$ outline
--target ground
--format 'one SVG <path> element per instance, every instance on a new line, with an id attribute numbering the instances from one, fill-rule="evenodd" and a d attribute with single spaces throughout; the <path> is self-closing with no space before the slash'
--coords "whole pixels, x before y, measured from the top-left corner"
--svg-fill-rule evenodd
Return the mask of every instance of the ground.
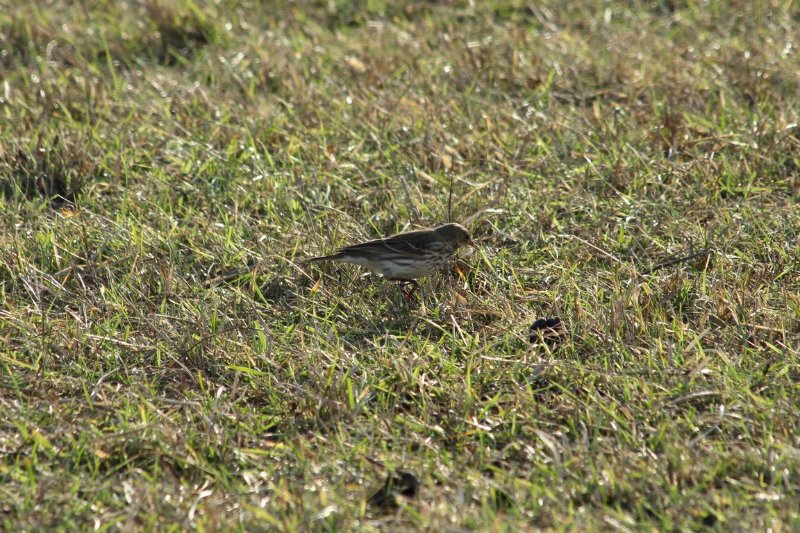
<path id="1" fill-rule="evenodd" d="M 800 529 L 800 342 L 800 173 L 798 11 L 795 2 L 589 1 L 386 2 L 54 1 L 5 4 L 0 21 L 0 529 L 405 530 L 515 529 L 788 531 Z M 468 226 L 476 242 L 406 303 L 398 287 L 349 265 L 303 265 L 303 259 L 344 245 L 452 220 Z M 560 331 L 530 330 L 535 320 L 560 318 Z M 227 272 L 249 268 L 250 273 L 220 281 Z"/>

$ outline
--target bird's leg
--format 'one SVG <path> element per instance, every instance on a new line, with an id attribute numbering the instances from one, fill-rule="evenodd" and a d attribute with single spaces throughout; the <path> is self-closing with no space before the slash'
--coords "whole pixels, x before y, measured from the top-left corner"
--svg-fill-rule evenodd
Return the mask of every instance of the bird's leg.
<path id="1" fill-rule="evenodd" d="M 397 278 L 393 280 L 402 283 L 403 287 L 401 290 L 406 301 L 407 302 L 411 300 L 411 298 L 419 287 L 418 281 L 411 279 L 403 279 Z M 410 290 L 405 290 L 409 285 L 411 286 Z"/>
<path id="2" fill-rule="evenodd" d="M 410 301 L 411 299 L 419 288 L 419 284 L 415 280 L 411 280 L 409 284 L 410 284 L 411 288 L 405 293 L 406 295 L 406 299 Z"/>

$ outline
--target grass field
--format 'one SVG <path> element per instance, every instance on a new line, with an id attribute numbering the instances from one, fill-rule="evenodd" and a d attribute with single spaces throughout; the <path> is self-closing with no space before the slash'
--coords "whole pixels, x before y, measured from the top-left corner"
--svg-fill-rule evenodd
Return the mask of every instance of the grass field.
<path id="1" fill-rule="evenodd" d="M 650 531 L 788 531 L 800 529 L 800 213 L 800 55 L 800 9 L 791 1 L 396 2 L 62 1 L 7 2 L 0 10 L 0 529 L 279 530 L 497 530 L 534 529 Z M 348 265 L 302 266 L 301 259 L 361 240 L 450 220 L 467 224 L 479 246 L 462 251 L 453 266 L 423 282 L 420 298 L 407 304 L 396 286 Z M 551 341 L 529 331 L 535 319 L 560 317 L 565 332 Z M 253 273 L 219 284 L 214 277 L 250 265 Z M 379 490 L 390 477 L 402 482 L 383 495 Z"/>

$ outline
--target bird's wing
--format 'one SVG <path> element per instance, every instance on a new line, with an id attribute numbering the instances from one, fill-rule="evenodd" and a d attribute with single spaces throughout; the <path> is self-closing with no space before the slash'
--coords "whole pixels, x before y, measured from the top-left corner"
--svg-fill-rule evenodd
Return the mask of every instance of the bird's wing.
<path id="1" fill-rule="evenodd" d="M 394 252 L 400 254 L 411 256 L 422 256 L 441 247 L 442 243 L 431 230 L 420 230 L 400 234 L 384 239 L 378 239 L 342 248 L 341 252 L 346 253 L 370 255 L 376 253 Z"/>

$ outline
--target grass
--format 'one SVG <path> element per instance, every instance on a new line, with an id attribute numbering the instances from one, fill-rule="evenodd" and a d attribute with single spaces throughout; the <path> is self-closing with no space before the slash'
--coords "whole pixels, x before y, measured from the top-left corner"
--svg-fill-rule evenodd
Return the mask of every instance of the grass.
<path id="1" fill-rule="evenodd" d="M 0 9 L 0 485 L 1 530 L 65 529 L 342 530 L 412 529 L 789 530 L 800 528 L 800 416 L 800 256 L 797 11 L 793 2 L 522 2 L 434 3 L 412 2 L 65 2 L 54 0 Z M 461 254 L 456 267 L 424 281 L 420 301 L 407 306 L 392 285 L 347 266 L 301 267 L 301 259 L 359 240 L 449 220 L 467 223 L 481 246 Z M 530 324 L 550 315 L 561 318 L 566 331 L 559 343 L 530 339 Z M 216 286 L 207 280 L 249 263 L 253 274 Z M 401 496 L 376 494 L 393 475 Z M 420 487 L 400 486 L 411 475 Z"/>

